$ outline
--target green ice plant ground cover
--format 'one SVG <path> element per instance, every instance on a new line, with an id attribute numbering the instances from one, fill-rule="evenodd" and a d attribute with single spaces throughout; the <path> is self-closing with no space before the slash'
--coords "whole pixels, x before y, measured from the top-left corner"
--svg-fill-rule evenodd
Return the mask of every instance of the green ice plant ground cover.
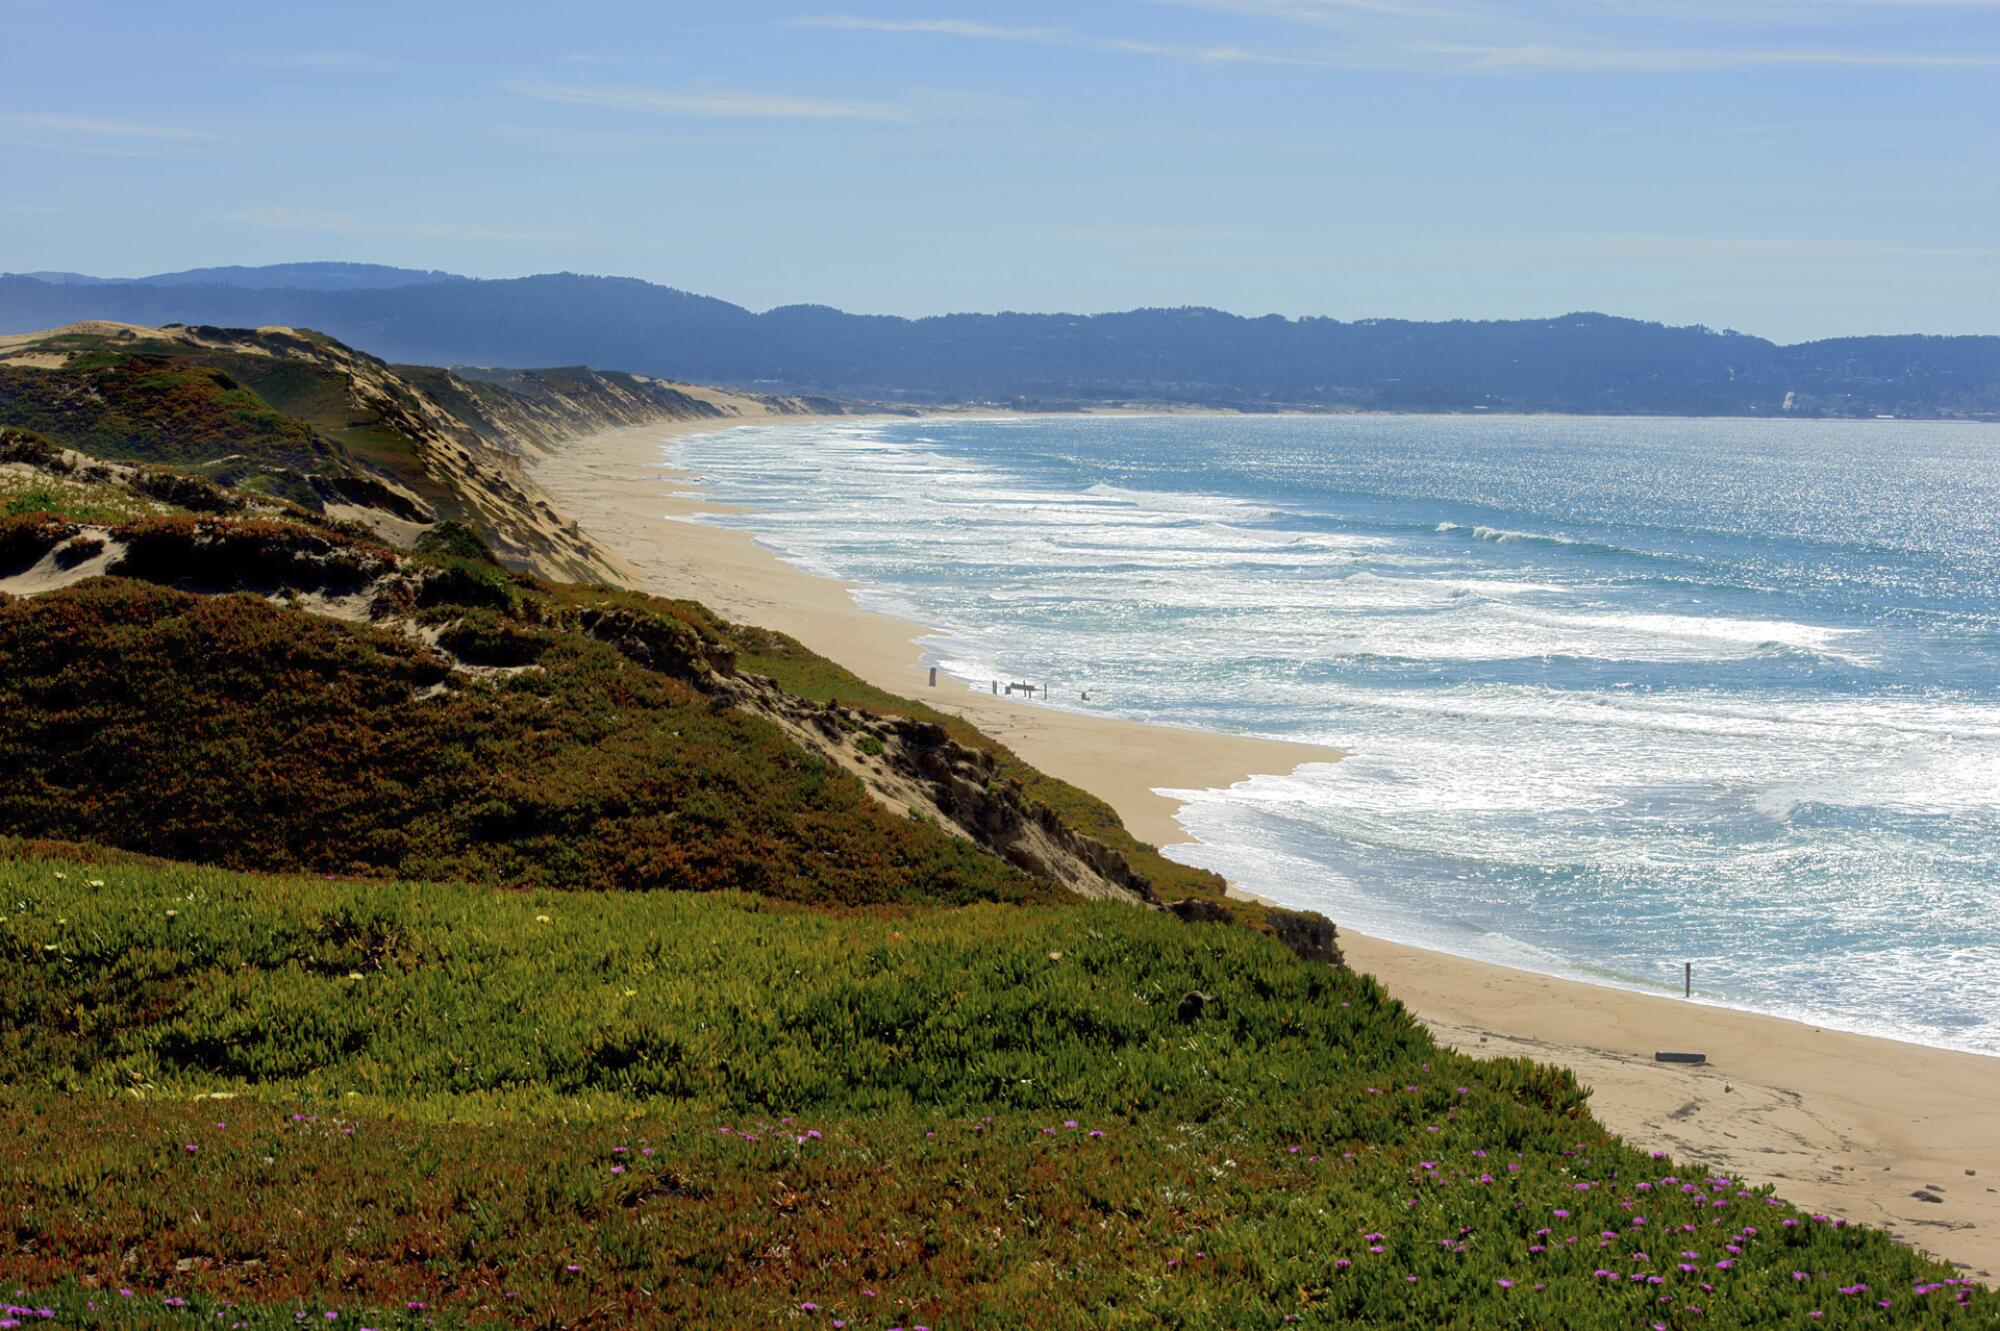
<path id="1" fill-rule="evenodd" d="M 0 1259 L 0 1321 L 57 1326 L 423 1326 L 1228 1327 L 1340 1325 L 1591 1328 L 1994 1325 L 2000 1299 L 1885 1237 L 1787 1206 L 1756 1186 L 1610 1138 L 1568 1072 L 1444 1051 L 1369 978 L 1301 961 L 1261 934 L 1108 904 L 810 909 L 743 895 L 558 891 L 243 874 L 15 841 L 0 845 L 0 1074 L 7 1085 L 0 1169 L 13 1227 Z"/>

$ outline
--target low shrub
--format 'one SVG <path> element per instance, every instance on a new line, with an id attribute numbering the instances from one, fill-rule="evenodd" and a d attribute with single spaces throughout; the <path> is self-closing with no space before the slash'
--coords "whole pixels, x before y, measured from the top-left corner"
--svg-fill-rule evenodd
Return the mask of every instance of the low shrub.
<path id="1" fill-rule="evenodd" d="M 56 513 L 48 512 L 36 505 L 0 516 L 0 577 L 10 576 L 32 567 L 58 545 L 78 534 L 81 529 L 78 524 Z"/>
<path id="2" fill-rule="evenodd" d="M 399 634 L 282 608 L 248 595 L 196 596 L 126 579 L 99 579 L 0 608 L 0 831 L 102 842 L 154 854 L 243 868 L 395 873 L 539 886 L 753 890 L 785 899 L 842 903 L 1038 899 L 1055 890 L 960 840 L 894 816 L 848 775 L 797 748 L 774 724 L 715 706 L 680 678 L 636 666 L 616 648 L 583 635 L 459 614 L 459 645 L 515 662 L 532 651 L 538 670 L 487 683 L 453 675 L 439 655 Z M 284 540 L 263 543 L 260 524 L 236 523 L 211 542 L 184 518 L 121 527 L 137 561 L 158 577 L 240 578 L 234 547 L 247 544 L 253 568 L 301 560 L 359 576 L 375 559 L 366 547 L 280 524 Z M 43 519 L 11 519 L 0 536 Z"/>

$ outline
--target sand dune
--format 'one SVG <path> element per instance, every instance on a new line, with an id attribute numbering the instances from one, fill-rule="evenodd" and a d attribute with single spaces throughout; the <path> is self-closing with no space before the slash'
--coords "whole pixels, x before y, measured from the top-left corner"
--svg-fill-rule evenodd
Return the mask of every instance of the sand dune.
<path id="1" fill-rule="evenodd" d="M 1989 1279 L 2000 1269 L 2000 1060 L 1824 1030 L 1791 1021 L 1545 977 L 1342 932 L 1350 961 L 1379 978 L 1445 1041 L 1473 1052 L 1526 1055 L 1571 1066 L 1592 1089 L 1595 1113 L 1637 1145 L 1777 1187 L 1778 1194 L 1800 1205 L 1883 1228 Z M 736 619 L 785 631 L 879 686 L 960 712 L 1041 768 L 1106 798 L 1139 836 L 1163 845 L 1186 839 L 1159 788 L 1211 788 L 1340 756 L 1329 750 L 1081 716 L 944 683 L 932 690 L 915 643 L 922 626 L 857 609 L 846 585 L 800 573 L 742 534 L 674 520 L 713 506 L 672 495 L 688 483 L 661 469 L 659 446 L 668 437 L 756 422 L 762 412 L 733 419 L 625 429 L 583 438 L 534 465 L 534 477 L 589 532 L 628 563 L 647 590 L 697 599 Z M 1699 1069 L 1655 1064 L 1654 1051 L 1702 1050 L 1710 1063 Z"/>

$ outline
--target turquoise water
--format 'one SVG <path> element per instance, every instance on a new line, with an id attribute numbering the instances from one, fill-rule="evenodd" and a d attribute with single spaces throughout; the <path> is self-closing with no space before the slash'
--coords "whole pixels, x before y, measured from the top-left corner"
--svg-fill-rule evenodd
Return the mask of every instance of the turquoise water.
<path id="1" fill-rule="evenodd" d="M 1112 418 L 810 423 L 691 438 L 669 450 L 715 497 L 751 507 L 710 521 L 746 528 L 802 567 L 858 582 L 864 604 L 939 626 L 930 656 L 967 688 L 1011 679 L 1051 681 L 1062 707 L 1338 746 L 1349 758 L 1187 796 L 1180 858 L 1370 934 L 1534 969 L 1677 993 L 1684 960 L 1706 999 L 1855 1029 L 2000 1054 L 2000 427 L 1933 424 L 1444 417 Z"/>

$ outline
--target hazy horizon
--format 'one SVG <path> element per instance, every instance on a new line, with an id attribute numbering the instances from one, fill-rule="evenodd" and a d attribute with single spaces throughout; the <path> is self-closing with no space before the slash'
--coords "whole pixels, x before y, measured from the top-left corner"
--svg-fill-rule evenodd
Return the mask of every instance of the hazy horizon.
<path id="1" fill-rule="evenodd" d="M 301 251 L 486 278 L 559 270 L 635 276 L 760 309 L 798 302 L 913 316 L 965 310 L 1094 311 L 1181 305 L 1340 318 L 1502 319 L 1588 309 L 1670 324 L 1739 328 L 1783 343 L 1863 333 L 1991 333 L 2000 303 L 1999 173 L 2000 99 L 2000 4 L 1992 0 L 1769 0 L 1733 5 L 1440 0 L 1117 0 L 1097 6 L 748 3 L 729 9 L 603 5 L 588 23 L 544 12 L 497 12 L 468 27 L 446 11 L 363 3 L 333 14 L 225 3 L 198 26 L 172 13 L 9 3 L 13 75 L 0 109 L 0 157 L 14 185 L 0 211 L 0 268 L 122 274 L 293 260 Z"/>

